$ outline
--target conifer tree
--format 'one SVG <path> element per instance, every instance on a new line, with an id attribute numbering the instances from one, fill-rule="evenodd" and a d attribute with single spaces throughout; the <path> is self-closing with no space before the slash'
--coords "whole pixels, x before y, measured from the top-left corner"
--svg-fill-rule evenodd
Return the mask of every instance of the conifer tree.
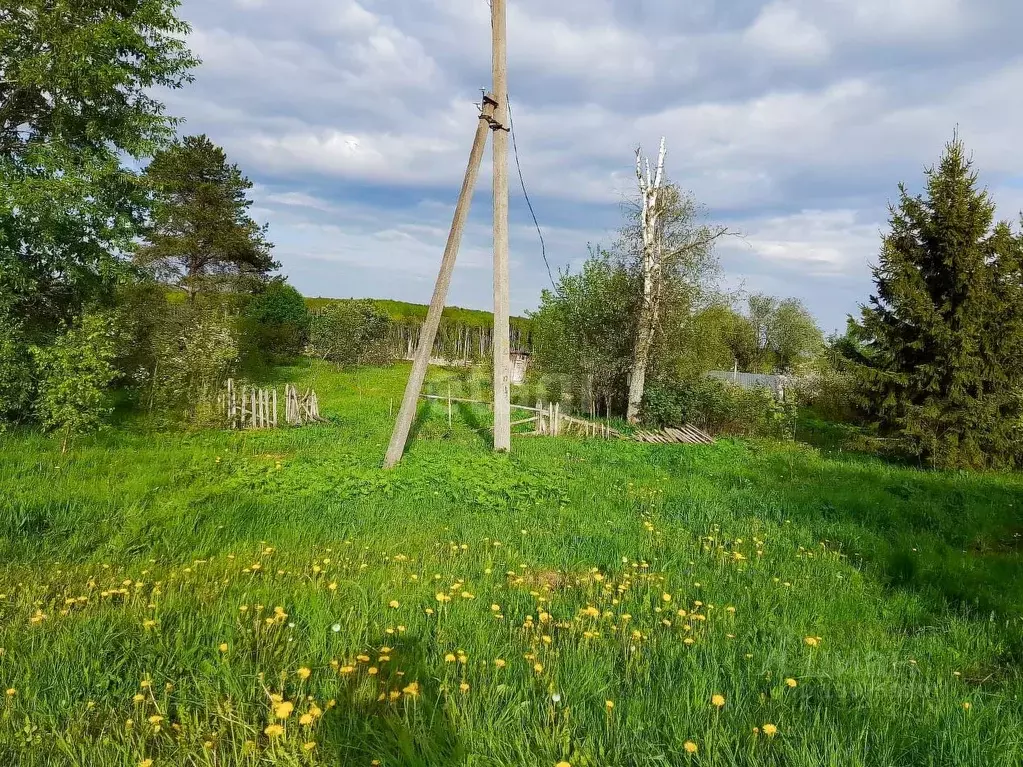
<path id="1" fill-rule="evenodd" d="M 976 174 L 958 135 L 948 145 L 937 167 L 926 170 L 926 195 L 911 196 L 900 183 L 900 204 L 891 206 L 890 232 L 885 236 L 878 265 L 873 270 L 876 292 L 862 311 L 862 327 L 870 352 L 855 366 L 866 407 L 884 433 L 902 435 L 933 465 L 973 467 L 1014 464 L 1019 456 L 1020 399 L 1017 390 L 1023 341 L 1023 290 L 1021 286 L 1021 240 L 1006 223 L 995 224 L 995 208 L 986 191 L 978 189 Z"/>
<path id="2" fill-rule="evenodd" d="M 247 213 L 252 203 L 246 196 L 252 184 L 241 172 L 237 165 L 229 164 L 224 150 L 203 135 L 187 137 L 156 154 L 145 172 L 145 179 L 154 196 L 152 220 L 145 242 L 137 249 L 137 261 L 151 269 L 159 279 L 184 289 L 192 300 L 203 290 L 246 290 L 239 280 L 251 279 L 262 280 L 280 265 L 271 258 L 272 244 L 266 240 L 266 226 L 259 226 Z"/>

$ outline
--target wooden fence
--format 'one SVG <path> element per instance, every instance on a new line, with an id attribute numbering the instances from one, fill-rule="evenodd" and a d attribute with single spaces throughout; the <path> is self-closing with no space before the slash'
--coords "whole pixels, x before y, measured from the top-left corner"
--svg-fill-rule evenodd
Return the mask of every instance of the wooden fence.
<path id="1" fill-rule="evenodd" d="M 226 416 L 228 429 L 270 429 L 278 427 L 278 393 L 276 388 L 263 388 L 245 385 L 238 386 L 233 379 L 228 379 L 226 386 L 226 390 L 220 397 L 220 405 Z M 285 388 L 285 423 L 289 425 L 302 425 L 306 423 L 325 421 L 319 415 L 317 394 L 310 389 L 300 397 L 295 386 L 288 384 Z"/>
<path id="2" fill-rule="evenodd" d="M 560 403 L 551 403 L 545 404 L 538 402 L 536 408 L 511 403 L 511 409 L 531 413 L 535 415 L 511 422 L 512 427 L 536 423 L 534 432 L 519 433 L 515 436 L 556 436 L 574 434 L 589 437 L 608 439 L 623 437 L 621 433 L 606 424 L 577 418 L 561 413 Z M 488 402 L 454 397 L 450 395 L 445 396 L 435 395 L 420 395 L 422 399 L 447 403 L 449 425 L 451 420 L 452 403 L 478 404 L 492 407 L 492 403 Z"/>

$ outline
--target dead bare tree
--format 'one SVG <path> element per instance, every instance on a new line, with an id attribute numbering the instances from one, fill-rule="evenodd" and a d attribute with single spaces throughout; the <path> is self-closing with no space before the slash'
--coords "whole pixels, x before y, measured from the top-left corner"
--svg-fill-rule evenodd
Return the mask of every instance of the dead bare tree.
<path id="1" fill-rule="evenodd" d="M 642 239 L 642 261 L 643 295 L 638 320 L 627 411 L 627 418 L 630 423 L 638 422 L 645 386 L 646 375 L 656 326 L 658 321 L 661 260 L 661 244 L 658 221 L 661 210 L 658 201 L 664 177 L 664 165 L 666 154 L 666 140 L 661 138 L 656 172 L 652 175 L 649 159 L 643 157 L 641 149 L 636 151 L 636 172 L 639 185 L 641 212 L 640 227 Z"/>
<path id="2" fill-rule="evenodd" d="M 678 332 L 684 329 L 685 317 L 714 293 L 718 267 L 713 251 L 716 241 L 723 236 L 735 234 L 726 227 L 702 222 L 705 211 L 695 198 L 667 180 L 664 170 L 665 142 L 662 138 L 656 170 L 652 172 L 648 162 L 637 149 L 637 175 L 640 195 L 631 214 L 632 223 L 624 228 L 617 249 L 627 258 L 635 253 L 642 282 L 642 291 L 637 308 L 627 414 L 630 423 L 638 422 L 647 382 L 655 356 L 672 353 L 666 347 L 675 348 L 682 340 Z M 662 327 L 666 320 L 673 328 Z"/>

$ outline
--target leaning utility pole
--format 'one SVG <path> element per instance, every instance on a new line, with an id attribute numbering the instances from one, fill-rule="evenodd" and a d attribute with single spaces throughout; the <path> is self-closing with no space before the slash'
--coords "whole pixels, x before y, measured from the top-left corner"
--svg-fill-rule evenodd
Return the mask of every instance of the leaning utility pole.
<path id="1" fill-rule="evenodd" d="M 494 364 L 493 394 L 494 400 L 494 450 L 506 452 L 511 450 L 510 401 L 509 250 L 508 219 L 509 215 L 508 146 L 509 137 L 508 116 L 506 0 L 491 0 L 493 35 L 493 92 L 498 103 L 495 114 L 493 156 L 494 254 L 494 321 L 493 342 Z"/>
<path id="2" fill-rule="evenodd" d="M 500 451 L 510 451 L 510 386 L 508 236 L 508 137 L 506 17 L 506 0 L 492 0 L 494 92 L 484 96 L 479 122 L 448 239 L 427 317 L 421 330 L 413 366 L 385 458 L 384 468 L 392 468 L 400 461 L 415 417 L 459 248 L 468 217 L 489 130 L 494 130 L 494 372 L 494 449 Z"/>

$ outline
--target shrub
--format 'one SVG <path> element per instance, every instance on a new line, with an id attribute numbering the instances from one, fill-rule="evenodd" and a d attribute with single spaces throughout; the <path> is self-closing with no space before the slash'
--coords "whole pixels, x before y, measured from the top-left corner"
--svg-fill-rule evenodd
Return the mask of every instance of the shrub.
<path id="1" fill-rule="evenodd" d="M 34 390 L 33 373 L 33 360 L 22 332 L 21 323 L 14 318 L 0 315 L 0 431 L 4 430 L 8 424 L 22 420 L 30 414 Z"/>
<path id="2" fill-rule="evenodd" d="M 796 413 L 796 398 L 790 395 L 785 402 L 778 402 L 770 390 L 758 388 L 748 390 L 729 383 L 710 379 L 701 378 L 684 382 L 657 382 L 649 386 L 644 401 L 644 422 L 657 427 L 690 424 L 715 434 L 743 436 L 759 436 L 790 439 L 793 433 Z"/>
<path id="3" fill-rule="evenodd" d="M 153 368 L 150 372 L 149 391 L 149 410 L 167 419 L 182 420 L 197 426 L 219 424 L 221 418 L 215 403 L 228 378 L 234 374 L 240 358 L 238 336 L 233 319 L 218 307 L 186 306 L 175 308 L 167 313 L 167 317 L 153 337 Z"/>
<path id="4" fill-rule="evenodd" d="M 341 366 L 366 364 L 377 365 L 387 364 L 394 359 L 388 341 L 390 318 L 369 300 L 332 303 L 318 315 L 314 316 L 310 328 L 310 349 L 314 355 Z"/>
<path id="5" fill-rule="evenodd" d="M 301 354 L 307 341 L 311 318 L 304 299 L 298 291 L 279 277 L 271 281 L 264 290 L 253 297 L 246 307 L 244 315 L 244 345 L 247 356 L 260 356 L 271 362 L 280 362 L 292 359 Z"/>
<path id="6" fill-rule="evenodd" d="M 110 410 L 108 387 L 116 374 L 112 362 L 116 355 L 116 344 L 114 326 L 110 317 L 102 314 L 86 313 L 51 344 L 44 347 L 32 347 L 31 351 L 38 368 L 39 380 L 39 394 L 37 409 L 43 427 L 62 434 L 62 452 L 66 452 L 70 440 L 75 436 L 101 429 Z"/>

